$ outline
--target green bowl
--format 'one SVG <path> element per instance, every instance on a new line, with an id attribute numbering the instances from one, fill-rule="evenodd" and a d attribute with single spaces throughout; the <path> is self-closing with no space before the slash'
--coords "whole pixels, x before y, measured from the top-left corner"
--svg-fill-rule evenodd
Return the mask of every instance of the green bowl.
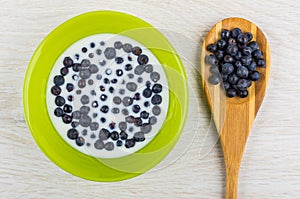
<path id="1" fill-rule="evenodd" d="M 25 117 L 33 137 L 44 153 L 58 166 L 68 172 L 76 176 L 86 179 L 96 181 L 118 181 L 128 179 L 134 177 L 143 173 L 155 166 L 169 153 L 176 143 L 184 126 L 188 108 L 188 89 L 187 80 L 184 68 L 178 55 L 174 49 L 164 36 L 156 29 L 145 21 L 130 15 L 122 13 L 110 11 L 97 11 L 80 15 L 69 20 L 59 26 L 48 35 L 41 43 L 36 50 L 30 61 L 25 78 L 23 92 L 23 100 Z M 148 145 L 135 153 L 119 158 L 97 158 L 81 153 L 66 143 L 55 129 L 48 114 L 46 103 L 46 93 L 48 78 L 53 66 L 60 55 L 73 43 L 85 37 L 92 35 L 104 33 L 120 34 L 131 38 L 141 43 L 150 50 L 155 55 L 162 65 L 165 71 L 168 80 L 169 88 L 169 104 L 168 111 L 165 122 L 159 132 Z"/>

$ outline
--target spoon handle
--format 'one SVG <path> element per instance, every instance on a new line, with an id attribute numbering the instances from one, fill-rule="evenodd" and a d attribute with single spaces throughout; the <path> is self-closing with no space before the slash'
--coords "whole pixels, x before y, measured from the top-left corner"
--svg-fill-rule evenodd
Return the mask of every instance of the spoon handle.
<path id="1" fill-rule="evenodd" d="M 226 172 L 226 199 L 237 199 L 238 185 L 238 178 L 239 168 L 232 169 L 228 169 L 227 167 Z"/>

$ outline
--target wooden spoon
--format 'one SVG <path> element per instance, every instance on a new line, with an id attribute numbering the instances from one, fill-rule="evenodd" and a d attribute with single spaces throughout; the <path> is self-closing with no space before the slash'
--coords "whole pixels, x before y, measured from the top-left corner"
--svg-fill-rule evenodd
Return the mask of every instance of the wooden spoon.
<path id="1" fill-rule="evenodd" d="M 227 18 L 217 23 L 209 32 L 203 44 L 201 59 L 201 67 L 202 79 L 205 93 L 207 97 L 208 103 L 214 119 L 215 124 L 220 136 L 221 145 L 222 145 L 226 170 L 226 199 L 237 199 L 238 175 L 241 161 L 248 136 L 253 122 L 262 103 L 265 94 L 270 72 L 270 50 L 266 38 L 261 30 L 256 25 L 249 21 L 241 18 Z M 244 98 L 235 97 L 231 98 L 226 97 L 222 85 L 212 85 L 207 82 L 209 75 L 210 75 L 209 68 L 205 62 L 205 56 L 209 54 L 206 48 L 208 44 L 215 43 L 220 37 L 220 33 L 222 29 L 226 29 L 230 30 L 238 26 L 243 32 L 251 32 L 253 35 L 253 40 L 257 41 L 260 49 L 263 53 L 263 57 L 266 62 L 266 68 L 257 68 L 261 75 L 261 79 L 254 83 L 248 89 L 249 93 L 248 97 Z"/>

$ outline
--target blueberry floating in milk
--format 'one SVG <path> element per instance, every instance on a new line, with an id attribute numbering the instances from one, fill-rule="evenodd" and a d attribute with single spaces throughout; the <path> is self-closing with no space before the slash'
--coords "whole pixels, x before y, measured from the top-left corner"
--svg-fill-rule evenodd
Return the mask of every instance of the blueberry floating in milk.
<path id="1" fill-rule="evenodd" d="M 163 68 L 151 51 L 136 41 L 127 37 L 113 34 L 100 34 L 84 38 L 76 42 L 63 52 L 54 65 L 48 80 L 47 97 L 48 112 L 54 126 L 61 137 L 74 148 L 86 154 L 96 157 L 111 158 L 124 156 L 136 152 L 150 142 L 160 130 L 168 112 L 169 96 L 168 83 Z"/>

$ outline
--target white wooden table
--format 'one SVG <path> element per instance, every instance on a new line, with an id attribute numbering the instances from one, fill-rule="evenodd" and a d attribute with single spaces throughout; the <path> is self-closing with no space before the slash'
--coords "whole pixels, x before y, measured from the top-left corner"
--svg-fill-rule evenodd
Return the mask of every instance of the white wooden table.
<path id="1" fill-rule="evenodd" d="M 76 1 L 0 0 L 0 137 L 0 198 L 123 198 L 224 198 L 225 176 L 222 154 L 215 130 L 207 130 L 211 124 L 210 114 L 200 84 L 200 77 L 198 73 L 201 42 L 211 27 L 221 19 L 234 16 L 244 17 L 256 23 L 266 34 L 270 44 L 272 55 L 272 64 L 271 75 L 266 97 L 251 132 L 241 167 L 239 181 L 239 198 L 300 198 L 300 54 L 300 1 L 280 0 L 263 1 L 259 0 L 233 1 L 180 0 L 166 1 L 144 0 L 136 1 L 106 0 L 98 1 L 94 0 Z M 125 181 L 112 183 L 99 183 L 83 180 L 66 173 L 55 165 L 43 154 L 34 141 L 26 125 L 23 114 L 22 99 L 23 80 L 28 63 L 33 52 L 42 39 L 55 27 L 70 18 L 85 12 L 105 9 L 126 12 L 142 18 L 161 30 L 174 46 L 182 58 L 188 75 L 191 95 L 190 110 L 186 127 L 179 142 L 169 156 L 152 170 L 136 178 Z"/>

